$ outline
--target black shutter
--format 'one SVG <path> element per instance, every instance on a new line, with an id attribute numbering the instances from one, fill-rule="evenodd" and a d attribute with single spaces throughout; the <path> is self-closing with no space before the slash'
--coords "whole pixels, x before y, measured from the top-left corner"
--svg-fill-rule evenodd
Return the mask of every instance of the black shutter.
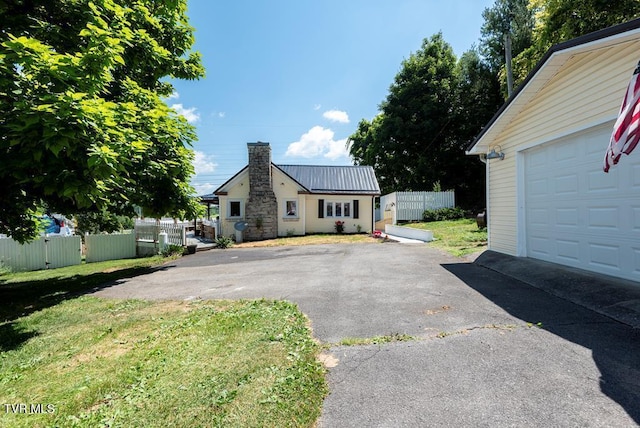
<path id="1" fill-rule="evenodd" d="M 318 202 L 318 218 L 324 218 L 324 199 L 319 199 Z"/>
<path id="2" fill-rule="evenodd" d="M 359 218 L 359 200 L 355 199 L 357 200 L 353 200 L 353 218 L 355 219 Z"/>

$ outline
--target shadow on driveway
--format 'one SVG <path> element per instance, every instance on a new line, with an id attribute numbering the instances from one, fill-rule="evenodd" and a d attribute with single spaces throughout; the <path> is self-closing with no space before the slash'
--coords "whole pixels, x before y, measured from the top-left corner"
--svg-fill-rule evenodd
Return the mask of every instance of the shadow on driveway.
<path id="1" fill-rule="evenodd" d="M 582 346 L 591 350 L 593 359 L 601 373 L 600 380 L 601 391 L 619 404 L 640 425 L 640 331 L 558 297 L 552 296 L 546 292 L 511 278 L 498 281 L 488 281 L 487 278 L 496 278 L 487 269 L 468 263 L 460 264 L 446 264 L 442 266 L 472 288 L 514 316 L 528 323 L 539 324 L 544 329 L 562 338 Z"/>

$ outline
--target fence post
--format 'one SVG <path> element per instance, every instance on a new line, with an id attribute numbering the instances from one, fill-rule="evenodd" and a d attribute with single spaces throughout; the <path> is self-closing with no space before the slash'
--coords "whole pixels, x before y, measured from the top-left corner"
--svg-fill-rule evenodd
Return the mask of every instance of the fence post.
<path id="1" fill-rule="evenodd" d="M 161 231 L 158 235 L 159 251 L 161 253 L 163 252 L 168 243 L 168 235 L 165 231 Z"/>

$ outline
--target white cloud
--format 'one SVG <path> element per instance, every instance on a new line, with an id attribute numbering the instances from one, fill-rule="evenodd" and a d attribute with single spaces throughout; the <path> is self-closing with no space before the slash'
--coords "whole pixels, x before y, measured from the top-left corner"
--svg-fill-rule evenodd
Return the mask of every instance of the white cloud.
<path id="1" fill-rule="evenodd" d="M 216 188 L 217 187 L 210 183 L 205 183 L 201 184 L 196 184 L 193 186 L 195 190 L 196 195 L 200 196 L 212 193 Z"/>
<path id="2" fill-rule="evenodd" d="M 316 110 L 316 111 L 320 109 L 321 108 L 321 104 L 315 104 L 314 106 L 314 110 Z"/>
<path id="3" fill-rule="evenodd" d="M 329 149 L 327 153 L 323 156 L 329 159 L 334 160 L 343 157 L 349 157 L 349 147 L 347 147 L 347 138 L 335 141 L 331 141 L 329 145 Z"/>
<path id="4" fill-rule="evenodd" d="M 197 122 L 200 118 L 200 114 L 196 112 L 196 108 L 185 108 L 182 104 L 174 104 L 170 107 L 175 110 L 179 114 L 185 117 L 185 118 L 189 123 L 193 123 Z"/>
<path id="5" fill-rule="evenodd" d="M 347 113 L 343 111 L 335 110 L 330 110 L 323 113 L 324 118 L 334 122 L 345 123 L 349 123 L 349 118 Z"/>
<path id="6" fill-rule="evenodd" d="M 220 118 L 224 118 L 226 116 L 226 112 L 218 112 L 218 117 Z"/>
<path id="7" fill-rule="evenodd" d="M 343 157 L 347 157 L 348 153 L 346 146 L 347 139 L 334 140 L 334 133 L 331 129 L 327 129 L 320 126 L 313 126 L 308 132 L 301 136 L 300 140 L 289 145 L 285 156 L 310 158 L 320 156 L 333 160 Z"/>
<path id="8" fill-rule="evenodd" d="M 194 151 L 195 157 L 193 163 L 196 175 L 201 174 L 213 173 L 218 165 L 214 161 L 212 155 L 208 155 L 201 151 Z"/>
<path id="9" fill-rule="evenodd" d="M 167 100 L 176 99 L 180 98 L 179 97 L 179 93 L 177 91 L 173 91 L 167 98 Z"/>

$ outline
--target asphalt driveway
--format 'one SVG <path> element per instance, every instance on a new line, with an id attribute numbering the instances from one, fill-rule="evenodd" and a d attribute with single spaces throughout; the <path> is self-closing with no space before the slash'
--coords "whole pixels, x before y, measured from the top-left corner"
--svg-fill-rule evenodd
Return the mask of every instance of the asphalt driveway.
<path id="1" fill-rule="evenodd" d="M 315 337 L 330 345 L 329 392 L 320 422 L 321 427 L 418 426 L 636 426 L 640 421 L 640 330 L 473 263 L 465 262 L 424 245 L 386 243 L 215 250 L 184 257 L 151 274 L 123 280 L 95 293 L 102 297 L 166 299 L 211 299 L 270 298 L 294 301 L 310 319 Z M 399 334 L 411 335 L 415 340 L 363 346 L 337 346 L 343 338 L 362 338 Z"/>

